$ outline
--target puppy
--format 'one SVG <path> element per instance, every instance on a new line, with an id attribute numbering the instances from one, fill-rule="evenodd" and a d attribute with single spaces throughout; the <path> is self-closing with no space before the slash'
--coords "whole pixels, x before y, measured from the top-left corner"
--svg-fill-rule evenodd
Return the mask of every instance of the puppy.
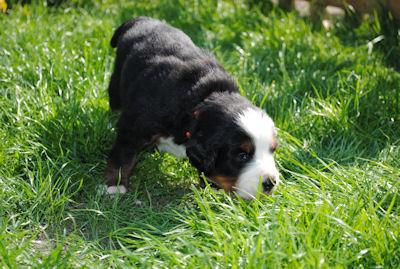
<path id="1" fill-rule="evenodd" d="M 275 126 L 270 117 L 262 110 L 256 107 L 239 94 L 238 86 L 212 55 L 196 46 L 188 36 L 181 31 L 155 19 L 144 17 L 138 17 L 122 24 L 115 32 L 110 45 L 117 50 L 115 65 L 108 89 L 110 106 L 112 110 L 121 112 L 117 125 L 117 137 L 109 155 L 106 173 L 107 193 L 126 193 L 128 181 L 136 162 L 138 153 L 148 147 L 154 145 L 160 150 L 169 152 L 179 157 L 187 157 L 192 165 L 211 182 L 227 191 L 235 191 L 242 197 L 248 199 L 255 196 L 261 183 L 262 192 L 271 193 L 279 181 L 279 174 L 276 167 L 273 154 L 277 145 Z"/>

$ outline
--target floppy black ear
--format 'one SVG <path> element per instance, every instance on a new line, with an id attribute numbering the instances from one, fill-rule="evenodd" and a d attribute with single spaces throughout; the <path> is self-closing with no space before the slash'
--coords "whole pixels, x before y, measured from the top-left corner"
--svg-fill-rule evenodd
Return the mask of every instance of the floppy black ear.
<path id="1" fill-rule="evenodd" d="M 197 142 L 193 142 L 188 145 L 187 144 L 186 153 L 187 155 L 191 164 L 197 168 L 200 172 L 202 172 L 207 175 L 208 174 L 213 170 L 215 166 L 215 162 L 217 155 L 216 150 L 201 144 L 196 141 Z"/>

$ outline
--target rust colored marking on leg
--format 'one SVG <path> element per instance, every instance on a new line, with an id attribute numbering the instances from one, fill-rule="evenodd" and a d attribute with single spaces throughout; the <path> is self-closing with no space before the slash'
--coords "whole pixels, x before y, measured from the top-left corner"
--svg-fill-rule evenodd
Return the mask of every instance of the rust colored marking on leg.
<path id="1" fill-rule="evenodd" d="M 106 182 L 107 186 L 111 186 L 124 185 L 126 188 L 128 185 L 128 180 L 132 173 L 135 164 L 134 160 L 129 164 L 119 167 L 115 165 L 110 161 L 108 161 L 107 167 L 105 171 Z"/>

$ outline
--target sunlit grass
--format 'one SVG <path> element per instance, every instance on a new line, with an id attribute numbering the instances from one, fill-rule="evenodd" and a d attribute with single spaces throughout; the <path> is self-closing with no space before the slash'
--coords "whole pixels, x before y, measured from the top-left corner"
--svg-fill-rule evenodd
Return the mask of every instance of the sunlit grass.
<path id="1" fill-rule="evenodd" d="M 330 31 L 314 30 L 310 24 L 293 13 L 286 14 L 276 11 L 265 15 L 255 9 L 250 12 L 244 3 L 201 1 L 120 2 L 106 1 L 77 1 L 57 7 L 49 7 L 39 4 L 20 6 L 15 4 L 8 15 L 0 14 L 0 204 L 0 262 L 2 267 L 123 267 L 200 268 L 204 267 L 237 268 L 312 268 L 375 267 L 396 268 L 400 263 L 400 200 L 399 196 L 400 172 L 400 75 L 385 64 L 385 56 L 374 47 L 371 54 L 366 37 L 373 37 L 377 32 L 364 23 L 354 34 L 360 38 L 346 40 L 342 29 Z M 184 160 L 156 152 L 144 153 L 131 182 L 132 191 L 124 196 L 106 197 L 98 193 L 98 184 L 102 182 L 106 155 L 113 141 L 115 117 L 109 112 L 106 91 L 114 57 L 109 41 L 113 31 L 122 21 L 137 15 L 146 15 L 163 19 L 187 32 L 197 44 L 213 52 L 230 73 L 237 79 L 243 94 L 271 115 L 279 129 L 280 146 L 276 155 L 283 183 L 274 196 L 249 201 L 209 188 L 199 189 L 197 172 Z"/>

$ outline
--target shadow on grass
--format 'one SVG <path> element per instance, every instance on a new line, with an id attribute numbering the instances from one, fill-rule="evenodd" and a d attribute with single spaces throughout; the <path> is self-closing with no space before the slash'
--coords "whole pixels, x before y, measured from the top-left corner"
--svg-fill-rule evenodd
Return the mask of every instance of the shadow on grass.
<path id="1" fill-rule="evenodd" d="M 86 240 L 110 244 L 114 235 L 134 230 L 150 233 L 165 232 L 179 224 L 176 213 L 182 207 L 186 196 L 193 191 L 189 190 L 195 181 L 196 174 L 187 162 L 182 160 L 177 160 L 168 155 L 162 155 L 157 152 L 149 152 L 143 153 L 130 182 L 130 192 L 124 195 L 108 196 L 101 193 L 98 187 L 103 183 L 103 173 L 105 166 L 106 155 L 113 142 L 115 132 L 110 126 L 115 126 L 116 115 L 112 115 L 104 109 L 90 106 L 84 107 L 74 104 L 59 109 L 54 117 L 45 122 L 38 123 L 38 139 L 45 149 L 47 158 L 53 160 L 55 168 L 70 176 L 65 191 L 70 193 L 71 197 L 64 205 L 64 215 L 62 223 L 53 224 L 52 230 L 59 232 L 65 230 L 81 234 Z M 71 190 L 70 185 L 75 187 Z"/>
<path id="2" fill-rule="evenodd" d="M 339 38 L 344 45 L 356 47 L 362 45 L 372 46 L 376 54 L 376 50 L 380 52 L 384 55 L 383 59 L 386 66 L 400 72 L 400 61 L 398 60 L 400 57 L 400 36 L 399 32 L 400 28 L 400 20 L 395 18 L 385 6 L 381 4 L 381 8 L 380 12 L 375 11 L 375 14 L 369 14 L 367 19 L 365 19 L 367 14 L 359 14 L 347 9 L 344 10 L 345 16 L 339 20 L 336 18 L 331 18 L 335 25 L 335 26 L 332 30 L 335 36 Z M 311 29 L 318 31 L 324 30 L 322 23 L 322 17 L 321 15 L 315 18 L 303 17 L 304 21 L 310 25 Z M 286 11 L 291 10 L 283 8 L 282 11 Z"/>
<path id="3" fill-rule="evenodd" d="M 346 16 L 346 19 L 340 22 L 339 27 L 333 28 L 333 33 L 340 39 L 342 43 L 351 46 L 368 45 L 373 53 L 379 52 L 383 54 L 383 61 L 386 66 L 392 68 L 398 72 L 400 72 L 400 63 L 398 60 L 400 57 L 400 37 L 399 33 L 400 27 L 400 21 L 396 21 L 389 13 L 386 9 L 371 20 L 364 22 L 360 20 L 356 21 L 353 19 L 354 15 Z"/>

